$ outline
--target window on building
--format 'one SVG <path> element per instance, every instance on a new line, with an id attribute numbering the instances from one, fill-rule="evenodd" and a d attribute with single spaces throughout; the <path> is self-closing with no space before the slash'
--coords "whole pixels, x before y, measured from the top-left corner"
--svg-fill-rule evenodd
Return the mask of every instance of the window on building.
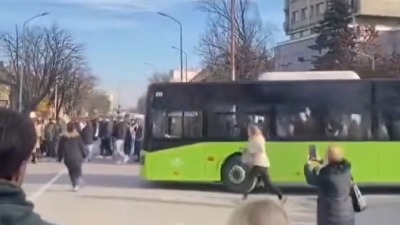
<path id="1" fill-rule="evenodd" d="M 316 7 L 315 11 L 316 9 L 316 14 L 319 15 L 320 15 L 324 14 L 325 8 L 325 7 L 324 3 L 319 3 L 315 5 L 317 6 Z"/>
<path id="2" fill-rule="evenodd" d="M 307 15 L 308 9 L 307 8 L 303 8 L 302 10 L 301 8 L 301 20 L 305 20 L 309 17 Z"/>
<path id="3" fill-rule="evenodd" d="M 295 39 L 302 37 L 301 36 L 301 32 L 295 32 L 297 33 L 293 33 L 292 37 Z"/>
<path id="4" fill-rule="evenodd" d="M 297 22 L 299 19 L 299 12 L 298 11 L 294 11 L 293 13 L 292 11 L 292 15 L 291 22 L 294 23 L 292 22 Z"/>
<path id="5" fill-rule="evenodd" d="M 314 5 L 311 5 L 310 8 L 309 14 L 309 18 L 313 18 L 314 16 Z"/>

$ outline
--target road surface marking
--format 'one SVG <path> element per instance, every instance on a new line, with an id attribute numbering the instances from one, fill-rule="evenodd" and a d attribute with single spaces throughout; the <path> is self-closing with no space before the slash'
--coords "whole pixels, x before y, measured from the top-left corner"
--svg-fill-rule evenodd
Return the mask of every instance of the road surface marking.
<path id="1" fill-rule="evenodd" d="M 45 184 L 39 189 L 30 195 L 28 197 L 29 200 L 33 202 L 34 202 L 42 195 L 52 186 L 53 186 L 56 181 L 67 172 L 67 169 L 65 168 L 59 172 L 49 181 Z"/>

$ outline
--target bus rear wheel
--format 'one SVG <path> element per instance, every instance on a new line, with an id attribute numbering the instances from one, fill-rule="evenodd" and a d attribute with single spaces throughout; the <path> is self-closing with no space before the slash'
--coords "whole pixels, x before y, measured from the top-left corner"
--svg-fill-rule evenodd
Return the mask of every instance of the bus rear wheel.
<path id="1" fill-rule="evenodd" d="M 229 191 L 237 193 L 242 193 L 245 188 L 249 188 L 249 192 L 253 190 L 255 187 L 257 183 L 258 179 L 256 177 L 254 180 L 251 186 L 247 187 L 248 184 L 246 184 L 245 180 L 248 173 L 248 169 L 246 165 L 244 165 L 241 161 L 241 157 L 240 155 L 236 155 L 227 159 L 222 168 L 221 174 L 222 178 L 222 182 L 225 188 Z"/>

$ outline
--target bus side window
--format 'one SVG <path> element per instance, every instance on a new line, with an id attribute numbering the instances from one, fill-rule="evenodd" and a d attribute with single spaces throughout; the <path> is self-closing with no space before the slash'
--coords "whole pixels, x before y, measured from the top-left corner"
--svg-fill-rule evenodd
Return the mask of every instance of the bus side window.
<path id="1" fill-rule="evenodd" d="M 281 138 L 287 138 L 297 140 L 320 140 L 323 135 L 323 122 L 321 118 L 320 111 L 306 107 L 301 107 L 290 105 L 277 106 L 276 124 L 277 130 L 277 136 Z"/>
<path id="2" fill-rule="evenodd" d="M 369 111 L 365 110 L 357 110 L 357 113 L 353 110 L 347 110 L 343 108 L 330 108 L 327 114 L 325 119 L 326 123 L 325 126 L 325 132 L 328 140 L 345 140 L 358 141 L 369 140 L 372 138 L 371 119 L 371 115 Z"/>
<path id="3" fill-rule="evenodd" d="M 164 111 L 160 110 L 153 110 L 151 114 L 152 126 L 152 136 L 155 138 L 164 138 L 166 133 L 168 132 L 167 129 L 167 119 L 166 114 Z"/>
<path id="4" fill-rule="evenodd" d="M 203 123 L 202 118 L 202 112 L 193 111 L 189 112 L 184 111 L 184 137 L 187 138 L 201 138 L 203 131 L 202 133 L 203 128 L 202 127 Z"/>
<path id="5" fill-rule="evenodd" d="M 399 141 L 400 139 L 400 113 L 396 112 L 396 109 L 391 108 L 393 109 L 385 110 L 384 110 L 379 113 L 378 120 L 378 129 L 376 133 L 376 138 L 377 140 L 386 141 L 390 140 L 395 141 Z"/>

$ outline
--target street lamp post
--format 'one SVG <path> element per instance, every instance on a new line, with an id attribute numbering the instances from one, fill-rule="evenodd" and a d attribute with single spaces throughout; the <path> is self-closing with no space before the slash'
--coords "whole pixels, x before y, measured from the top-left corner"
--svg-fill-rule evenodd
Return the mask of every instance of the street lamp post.
<path id="1" fill-rule="evenodd" d="M 25 69 L 23 69 L 22 73 L 19 73 L 19 38 L 18 27 L 16 27 L 16 39 L 17 45 L 16 56 L 17 70 L 19 74 L 20 78 L 19 87 L 19 102 L 18 100 L 19 106 L 19 112 L 22 112 L 23 110 L 23 81 L 24 77 Z M 46 16 L 50 14 L 49 12 L 46 12 L 39 14 L 32 17 L 27 20 L 23 23 L 23 27 L 22 34 L 23 32 L 23 37 L 25 37 L 25 32 L 27 24 L 36 18 Z M 26 50 L 26 44 L 24 40 L 23 43 L 23 50 Z"/>
<path id="2" fill-rule="evenodd" d="M 235 7 L 236 2 L 235 0 L 231 0 L 231 6 L 230 10 L 231 16 L 230 20 L 231 20 L 231 59 L 231 77 L 232 81 L 235 81 L 236 79 L 236 73 L 235 69 L 236 65 L 235 58 L 235 10 L 236 12 Z"/>
<path id="3" fill-rule="evenodd" d="M 169 15 L 165 13 L 161 12 L 158 12 L 156 13 L 162 16 L 166 17 L 170 19 L 179 25 L 180 31 L 180 49 L 183 49 L 183 32 L 182 23 L 177 19 L 176 18 Z M 180 68 L 181 82 L 183 82 L 183 51 L 180 51 Z"/>
<path id="4" fill-rule="evenodd" d="M 181 52 L 185 55 L 185 82 L 188 82 L 188 57 L 187 52 L 183 51 L 183 50 L 178 48 L 175 46 L 171 46 L 171 48 L 175 49 Z"/>

